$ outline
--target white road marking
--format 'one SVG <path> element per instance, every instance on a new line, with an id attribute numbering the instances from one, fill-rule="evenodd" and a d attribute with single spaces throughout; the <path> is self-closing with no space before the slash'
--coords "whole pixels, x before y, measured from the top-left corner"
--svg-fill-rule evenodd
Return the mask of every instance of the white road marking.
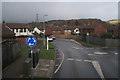
<path id="1" fill-rule="evenodd" d="M 83 61 L 81 59 L 77 59 L 74 61 Z"/>
<path id="2" fill-rule="evenodd" d="M 94 54 L 88 54 L 90 56 Z"/>
<path id="3" fill-rule="evenodd" d="M 105 80 L 104 77 L 103 73 L 98 61 L 92 61 L 92 63 L 94 67 L 102 79 L 103 80 Z"/>
<path id="4" fill-rule="evenodd" d="M 113 54 L 118 55 L 118 53 L 116 52 Z"/>
<path id="5" fill-rule="evenodd" d="M 56 69 L 54 73 L 56 73 L 60 68 L 63 63 L 64 59 L 64 52 L 63 54 L 62 50 L 59 49 L 59 50 L 62 54 L 63 56 L 63 58 L 60 64 L 57 69 Z"/>
<path id="6" fill-rule="evenodd" d="M 94 54 L 107 54 L 109 53 L 101 52 L 94 52 Z"/>
<path id="7" fill-rule="evenodd" d="M 75 47 L 71 47 L 75 49 L 79 49 L 81 48 Z"/>
<path id="8" fill-rule="evenodd" d="M 67 60 L 72 61 L 70 60 L 75 60 L 71 58 L 67 58 Z"/>
<path id="9" fill-rule="evenodd" d="M 90 60 L 84 60 L 84 62 L 93 62 Z"/>

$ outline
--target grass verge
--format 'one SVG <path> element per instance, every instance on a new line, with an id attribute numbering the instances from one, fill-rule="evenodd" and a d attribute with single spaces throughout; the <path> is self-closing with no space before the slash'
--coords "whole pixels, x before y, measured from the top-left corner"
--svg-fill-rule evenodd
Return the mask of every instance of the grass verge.
<path id="1" fill-rule="evenodd" d="M 54 60 L 55 54 L 53 43 L 52 45 L 50 42 L 48 43 L 49 47 L 49 50 L 46 49 L 47 45 L 47 42 L 45 42 L 45 47 L 43 47 L 40 51 L 40 59 L 45 59 Z"/>
<path id="2" fill-rule="evenodd" d="M 52 50 L 48 49 L 50 50 L 46 50 L 44 47 L 43 49 L 41 49 L 40 53 L 40 57 L 41 59 L 45 59 L 54 60 L 55 53 L 54 49 Z"/>
<path id="3" fill-rule="evenodd" d="M 49 48 L 54 48 L 54 46 L 49 42 L 48 44 Z M 45 43 L 45 47 L 47 47 L 47 40 Z"/>

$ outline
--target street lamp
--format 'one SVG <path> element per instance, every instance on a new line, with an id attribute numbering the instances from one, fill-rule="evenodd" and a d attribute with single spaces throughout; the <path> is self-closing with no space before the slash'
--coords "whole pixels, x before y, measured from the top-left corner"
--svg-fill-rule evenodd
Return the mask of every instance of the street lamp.
<path id="1" fill-rule="evenodd" d="M 43 25 L 44 31 L 44 47 L 45 45 L 45 17 L 49 15 L 45 14 L 43 17 L 44 21 Z"/>

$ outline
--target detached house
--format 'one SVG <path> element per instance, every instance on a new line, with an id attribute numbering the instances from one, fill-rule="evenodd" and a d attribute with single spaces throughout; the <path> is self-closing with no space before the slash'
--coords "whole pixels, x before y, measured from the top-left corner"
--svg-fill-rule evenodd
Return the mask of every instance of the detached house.
<path id="1" fill-rule="evenodd" d="M 103 33 L 107 32 L 107 28 L 106 28 L 103 26 L 101 25 L 99 25 L 94 28 L 94 32 L 92 34 L 93 36 L 97 36 L 97 37 L 102 35 Z"/>
<path id="2" fill-rule="evenodd" d="M 72 29 L 71 27 L 67 26 L 63 26 L 64 31 L 64 35 L 71 35 Z"/>
<path id="3" fill-rule="evenodd" d="M 64 29 L 61 27 L 57 26 L 53 26 L 51 27 L 52 31 L 52 35 L 59 35 L 64 34 Z"/>
<path id="4" fill-rule="evenodd" d="M 15 34 L 15 36 L 26 36 L 31 35 L 33 34 L 29 32 L 28 27 L 27 25 L 19 23 L 6 23 L 6 25 L 10 30 L 11 28 L 11 32 L 12 30 Z"/>

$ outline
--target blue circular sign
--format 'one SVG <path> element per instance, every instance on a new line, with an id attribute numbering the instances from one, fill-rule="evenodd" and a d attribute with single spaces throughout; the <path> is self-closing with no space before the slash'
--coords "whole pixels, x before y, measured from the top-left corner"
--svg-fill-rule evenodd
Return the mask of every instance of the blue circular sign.
<path id="1" fill-rule="evenodd" d="M 26 41 L 27 45 L 31 47 L 35 46 L 37 41 L 35 37 L 31 36 L 27 38 Z"/>

